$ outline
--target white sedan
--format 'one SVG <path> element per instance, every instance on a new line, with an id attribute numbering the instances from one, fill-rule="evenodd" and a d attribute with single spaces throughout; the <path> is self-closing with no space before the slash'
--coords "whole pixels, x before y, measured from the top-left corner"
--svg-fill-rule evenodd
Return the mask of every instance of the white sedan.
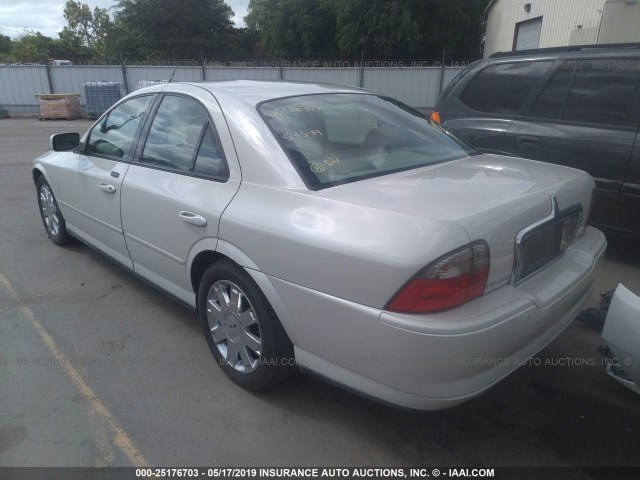
<path id="1" fill-rule="evenodd" d="M 572 321 L 592 292 L 594 270 L 604 256 L 606 242 L 602 233 L 586 225 L 595 183 L 585 172 L 534 161 L 479 154 L 396 100 L 355 88 L 306 83 L 238 81 L 232 82 L 158 85 L 133 92 L 105 113 L 81 139 L 76 133 L 51 136 L 51 151 L 34 160 L 33 171 L 43 223 L 52 242 L 62 245 L 77 238 L 199 312 L 208 345 L 220 366 L 238 384 L 251 390 L 269 387 L 301 369 L 375 399 L 413 409 L 440 409 L 460 403 L 485 391 L 547 345 Z"/>

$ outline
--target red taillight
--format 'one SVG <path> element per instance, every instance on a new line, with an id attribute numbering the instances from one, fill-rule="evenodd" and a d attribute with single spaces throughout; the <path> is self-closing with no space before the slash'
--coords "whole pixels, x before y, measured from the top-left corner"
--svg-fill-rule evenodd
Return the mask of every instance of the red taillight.
<path id="1" fill-rule="evenodd" d="M 409 281 L 389 302 L 385 308 L 391 311 L 407 313 L 428 313 L 455 307 L 480 296 L 484 293 L 489 273 L 490 256 L 488 246 L 483 242 L 475 242 L 448 254 L 422 270 Z"/>
<path id="2" fill-rule="evenodd" d="M 435 111 L 432 111 L 430 115 L 430 119 L 437 123 L 439 125 L 441 124 L 441 120 L 440 117 L 439 112 Z"/>

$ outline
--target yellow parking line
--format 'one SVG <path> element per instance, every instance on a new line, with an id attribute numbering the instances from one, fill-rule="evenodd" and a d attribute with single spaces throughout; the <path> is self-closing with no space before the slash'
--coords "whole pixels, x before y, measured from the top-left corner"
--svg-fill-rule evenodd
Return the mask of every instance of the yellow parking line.
<path id="1" fill-rule="evenodd" d="M 142 453 L 137 449 L 129 436 L 102 402 L 84 380 L 78 371 L 74 368 L 28 306 L 20 306 L 20 310 L 29 321 L 37 334 L 56 360 L 58 364 L 62 366 L 70 379 L 85 399 L 93 412 L 104 419 L 111 430 L 113 442 L 127 457 L 135 467 L 148 467 L 149 464 Z M 20 301 L 18 295 L 10 282 L 0 272 L 0 282 L 16 301 Z"/>

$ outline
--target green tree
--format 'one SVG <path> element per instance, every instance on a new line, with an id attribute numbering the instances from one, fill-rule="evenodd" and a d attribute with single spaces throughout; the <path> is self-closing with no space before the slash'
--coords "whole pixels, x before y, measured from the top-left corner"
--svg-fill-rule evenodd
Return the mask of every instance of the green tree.
<path id="1" fill-rule="evenodd" d="M 331 53 L 337 51 L 337 46 L 335 41 L 336 19 L 334 8 L 334 0 L 250 0 L 245 21 L 249 29 L 258 32 L 263 48 L 271 54 L 300 54 L 309 55 L 313 53 Z"/>
<path id="2" fill-rule="evenodd" d="M 183 0 L 179 2 L 172 0 L 118 0 L 115 18 L 119 50 L 126 56 L 146 57 L 154 53 L 173 56 L 196 55 L 203 51 L 228 51 L 228 45 L 224 42 L 225 36 L 232 28 L 233 10 L 222 0 Z"/>
<path id="3" fill-rule="evenodd" d="M 113 29 L 113 23 L 106 9 L 95 7 L 92 12 L 88 5 L 72 0 L 67 0 L 64 9 L 64 16 L 67 24 L 59 34 L 62 44 L 75 56 L 89 56 L 95 59 L 106 59 L 109 55 L 109 36 Z"/>
<path id="4" fill-rule="evenodd" d="M 420 19 L 416 14 L 416 4 L 431 2 L 414 2 L 410 0 L 358 0 L 344 1 L 336 0 L 337 20 L 337 42 L 341 52 L 351 54 L 363 51 L 381 53 L 387 56 L 404 53 L 413 53 L 418 50 L 423 38 L 421 30 Z"/>
<path id="5" fill-rule="evenodd" d="M 16 61 L 24 63 L 39 63 L 44 64 L 48 62 L 52 48 L 55 42 L 52 38 L 44 36 L 39 32 L 26 29 L 19 37 L 17 41 L 12 41 L 12 54 Z"/>
<path id="6" fill-rule="evenodd" d="M 11 49 L 11 45 L 12 41 L 11 38 L 5 35 L 0 34 L 0 54 L 6 54 L 10 53 Z"/>
<path id="7" fill-rule="evenodd" d="M 483 30 L 483 13 L 490 0 L 432 0 L 425 2 L 415 0 L 417 17 L 423 19 L 420 23 L 423 36 L 421 50 L 428 52 L 445 48 L 447 51 L 458 52 L 460 56 L 476 55 L 480 53 Z"/>
<path id="8" fill-rule="evenodd" d="M 272 54 L 302 52 L 307 55 L 314 53 L 327 53 L 336 51 L 350 55 L 364 53 L 397 56 L 408 54 L 432 54 L 443 49 L 462 51 L 468 56 L 480 54 L 481 20 L 489 0 L 250 0 L 248 14 L 245 18 L 248 28 L 259 33 L 263 49 Z"/>

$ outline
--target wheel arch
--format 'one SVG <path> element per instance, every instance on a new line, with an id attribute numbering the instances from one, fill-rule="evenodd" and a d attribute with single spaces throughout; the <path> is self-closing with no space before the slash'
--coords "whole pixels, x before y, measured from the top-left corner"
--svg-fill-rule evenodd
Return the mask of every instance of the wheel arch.
<path id="1" fill-rule="evenodd" d="M 190 270 L 190 276 L 193 292 L 197 295 L 202 277 L 209 266 L 221 260 L 229 258 L 218 252 L 211 250 L 203 250 L 196 255 L 191 263 Z"/>
<path id="2" fill-rule="evenodd" d="M 295 344 L 294 339 L 289 335 L 291 330 L 288 326 L 290 321 L 286 308 L 279 295 L 269 279 L 249 257 L 239 249 L 231 244 L 223 240 L 219 240 L 216 246 L 210 245 L 206 248 L 199 251 L 189 263 L 189 271 L 192 288 L 196 296 L 196 310 L 198 303 L 198 298 L 197 298 L 201 280 L 204 273 L 212 264 L 224 260 L 228 260 L 234 263 L 247 272 L 260 289 L 275 312 L 283 327 L 293 343 Z"/>
<path id="3" fill-rule="evenodd" d="M 34 185 L 36 185 L 40 177 L 43 176 L 47 179 L 47 177 L 44 172 L 44 170 L 41 165 L 37 165 L 32 168 L 32 180 L 33 178 Z"/>

